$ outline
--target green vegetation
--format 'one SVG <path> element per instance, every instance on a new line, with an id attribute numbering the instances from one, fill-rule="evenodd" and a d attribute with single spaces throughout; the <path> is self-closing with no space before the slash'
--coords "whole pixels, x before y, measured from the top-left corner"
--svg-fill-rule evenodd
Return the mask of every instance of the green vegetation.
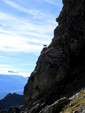
<path id="1" fill-rule="evenodd" d="M 71 100 L 70 104 L 63 109 L 62 113 L 75 113 L 75 111 L 79 111 L 83 108 L 85 108 L 85 90 L 82 90 L 76 94 L 72 97 L 71 96 Z"/>

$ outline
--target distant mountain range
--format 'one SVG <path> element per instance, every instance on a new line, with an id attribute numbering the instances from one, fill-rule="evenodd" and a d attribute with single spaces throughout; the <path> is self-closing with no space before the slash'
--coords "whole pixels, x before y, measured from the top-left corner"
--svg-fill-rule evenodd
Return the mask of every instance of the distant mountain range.
<path id="1" fill-rule="evenodd" d="M 0 100 L 0 110 L 8 109 L 15 106 L 15 107 L 21 105 L 23 105 L 24 102 L 23 95 L 20 95 L 15 93 L 13 94 L 9 93 L 4 99 Z"/>
<path id="2" fill-rule="evenodd" d="M 24 86 L 26 83 L 28 78 L 26 77 L 25 77 L 18 75 L 12 75 L 0 74 L 0 99 L 4 98 L 8 93 L 12 93 L 23 94 L 23 90 Z"/>

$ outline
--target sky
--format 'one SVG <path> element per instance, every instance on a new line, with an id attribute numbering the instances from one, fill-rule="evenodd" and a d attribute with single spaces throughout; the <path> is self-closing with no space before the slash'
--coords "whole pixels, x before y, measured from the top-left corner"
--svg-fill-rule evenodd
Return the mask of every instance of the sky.
<path id="1" fill-rule="evenodd" d="M 36 63 L 41 51 L 43 48 L 43 44 L 49 45 L 53 37 L 53 32 L 55 28 L 57 25 L 56 21 L 55 21 L 59 14 L 62 8 L 62 1 L 60 0 L 0 0 L 0 74 L 14 74 L 26 76 L 30 76 L 31 72 L 34 70 Z"/>

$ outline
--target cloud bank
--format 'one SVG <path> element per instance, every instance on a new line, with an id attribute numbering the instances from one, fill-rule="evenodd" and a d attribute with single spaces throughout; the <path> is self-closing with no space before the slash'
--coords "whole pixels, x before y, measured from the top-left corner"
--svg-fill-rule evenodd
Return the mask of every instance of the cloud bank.
<path id="1" fill-rule="evenodd" d="M 20 0 L 4 0 L 2 1 L 1 1 L 0 14 L 0 55 L 1 60 L 0 61 L 0 73 L 7 73 L 9 69 L 10 70 L 14 70 L 12 71 L 17 72 L 24 74 L 25 76 L 28 72 L 28 75 L 32 72 L 36 62 L 36 60 L 40 52 L 43 48 L 43 46 L 44 44 L 49 45 L 50 41 L 51 42 L 53 35 L 53 31 L 57 24 L 54 19 L 58 16 L 61 4 L 60 0 L 41 0 L 43 1 L 35 0 L 26 0 L 28 1 Z M 18 59 L 20 60 L 17 60 Z"/>

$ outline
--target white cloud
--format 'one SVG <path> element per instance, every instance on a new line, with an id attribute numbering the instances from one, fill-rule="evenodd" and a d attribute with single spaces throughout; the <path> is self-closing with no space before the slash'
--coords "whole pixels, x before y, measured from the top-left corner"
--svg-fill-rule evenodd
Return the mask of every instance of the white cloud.
<path id="1" fill-rule="evenodd" d="M 27 44 L 27 39 L 26 39 L 19 37 L 18 37 L 14 35 L 9 35 L 5 34 L 7 35 L 3 34 L 0 34 L 0 49 L 1 51 L 14 52 L 39 52 L 40 51 L 42 47 L 39 45 L 35 45 L 28 43 Z M 28 40 L 29 42 L 29 39 Z M 35 40 L 34 41 L 35 43 Z"/>
<path id="2" fill-rule="evenodd" d="M 57 5 L 57 3 L 55 3 L 59 0 L 42 0 L 48 3 L 53 5 Z"/>
<path id="3" fill-rule="evenodd" d="M 4 0 L 5 3 L 14 8 L 27 13 L 32 14 L 33 14 L 33 11 L 36 12 L 33 10 L 28 10 L 23 7 L 22 7 L 13 1 L 11 0 Z"/>
<path id="4" fill-rule="evenodd" d="M 24 54 L 25 55 L 31 55 L 28 53 L 35 53 L 32 55 L 38 55 L 42 49 L 43 48 L 43 44 L 45 44 L 49 45 L 50 42 L 53 36 L 53 31 L 57 24 L 55 24 L 55 14 L 52 13 L 48 10 L 50 9 L 44 10 L 41 8 L 31 6 L 30 8 L 28 4 L 27 3 L 27 8 L 25 7 L 26 2 L 30 2 L 29 1 L 29 0 L 27 1 L 26 0 L 24 5 L 21 3 L 25 1 L 23 0 L 3 0 L 6 6 L 7 10 L 4 10 L 6 9 L 0 11 L 0 51 L 2 55 L 2 56 L 0 55 L 1 60 L 0 67 L 0 73 L 8 73 L 8 70 L 11 70 L 17 72 L 22 75 L 25 76 L 29 76 L 33 69 L 34 65 L 33 66 L 28 66 L 29 69 L 27 69 L 27 64 L 23 64 L 24 61 Z M 20 58 L 18 62 L 17 58 L 12 58 L 14 54 L 19 57 L 19 53 L 23 56 L 23 58 L 21 58 Z M 55 5 L 53 0 L 41 0 L 47 3 Z M 31 64 L 29 62 L 29 65 L 30 65 L 34 64 L 34 60 Z M 13 60 L 17 62 L 13 63 Z M 37 0 L 34 1 L 38 1 L 41 2 L 41 1 Z M 9 10 L 9 8 L 11 9 L 13 10 Z M 22 60 L 23 60 L 23 62 L 21 61 Z M 26 70 L 25 68 L 26 66 Z M 14 13 L 15 12 L 17 13 Z M 21 64 L 23 65 L 20 65 Z"/>
<path id="5" fill-rule="evenodd" d="M 47 21 L 46 19 L 43 15 L 43 17 L 45 20 L 41 21 L 37 21 L 39 22 L 35 23 L 35 20 L 32 19 L 32 20 L 28 18 L 21 18 L 14 16 L 11 14 L 11 15 L 6 13 L 0 12 L 0 17 L 1 25 L 4 27 L 10 27 L 8 29 L 11 27 L 15 28 L 12 30 L 15 30 L 17 28 L 16 32 L 17 30 L 20 31 L 20 30 L 27 31 L 31 31 L 35 32 L 38 31 L 38 33 L 44 33 L 42 34 L 49 32 L 54 28 L 55 22 L 53 16 L 50 15 L 46 18 L 48 18 Z M 47 27 L 49 29 L 44 29 Z"/>
<path id="6" fill-rule="evenodd" d="M 52 36 L 52 30 L 55 28 L 51 25 L 53 24 L 49 22 L 49 23 L 46 23 L 45 21 L 44 25 L 38 24 L 37 26 L 36 24 L 31 22 L 30 20 L 24 19 L 16 18 L 12 15 L 11 15 L 4 13 L 0 12 L 0 22 L 1 20 L 0 24 L 4 27 L 0 27 L 0 49 L 1 51 L 12 52 L 36 52 L 34 53 L 38 52 L 39 53 L 43 47 L 43 44 L 49 44 L 49 42 Z M 50 23 L 50 24 L 49 26 L 49 24 Z"/>
<path id="7" fill-rule="evenodd" d="M 4 67 L 6 67 L 6 68 L 10 66 L 6 64 L 0 64 L 0 69 Z"/>
<path id="8" fill-rule="evenodd" d="M 16 69 L 18 68 L 11 66 L 13 65 L 4 64 L 0 64 L 0 74 L 15 75 L 21 75 L 25 77 L 29 77 L 31 73 L 32 72 L 27 72 L 23 70 L 21 71 L 20 69 Z M 12 70 L 17 72 L 15 73 L 10 73 L 7 71 Z"/>
<path id="9" fill-rule="evenodd" d="M 43 3 L 44 2 L 48 4 L 58 7 L 60 7 L 61 3 L 62 5 L 62 0 L 42 0 Z M 41 1 L 37 0 L 35 1 L 40 2 L 41 2 Z"/>
<path id="10" fill-rule="evenodd" d="M 11 0 L 4 0 L 5 3 L 11 7 L 26 13 L 31 15 L 32 16 L 34 17 L 32 18 L 39 19 L 44 19 L 44 17 L 48 17 L 50 15 L 46 12 L 44 12 L 40 9 L 31 8 L 30 10 L 30 8 L 26 9 L 27 8 L 23 7 L 19 4 Z M 45 0 L 46 2 L 54 4 L 54 2 L 47 0 Z M 46 15 L 44 14 L 47 13 Z"/>
<path id="11" fill-rule="evenodd" d="M 10 66 L 12 68 L 10 65 L 6 64 L 0 64 L 0 74 L 8 74 L 8 70 L 10 70 Z"/>
<path id="12" fill-rule="evenodd" d="M 28 77 L 32 74 L 27 72 L 26 74 L 26 72 L 22 72 L 18 74 L 21 75 L 25 77 Z"/>

